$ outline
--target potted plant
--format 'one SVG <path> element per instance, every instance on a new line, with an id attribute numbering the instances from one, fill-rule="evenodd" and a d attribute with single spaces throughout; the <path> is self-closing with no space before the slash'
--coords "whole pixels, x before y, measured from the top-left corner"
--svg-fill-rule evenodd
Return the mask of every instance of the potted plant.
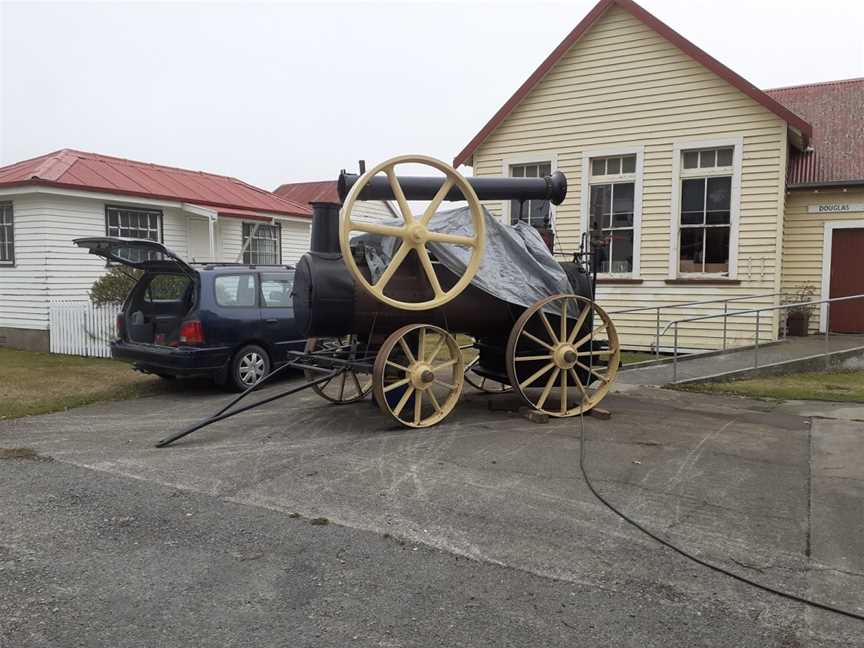
<path id="1" fill-rule="evenodd" d="M 810 316 L 815 306 L 809 303 L 808 305 L 793 306 L 787 309 L 786 323 L 787 335 L 792 336 L 802 337 L 808 334 Z M 784 300 L 784 304 L 801 304 L 807 302 L 813 301 L 816 294 L 815 287 L 811 284 L 807 283 L 800 286 Z"/>

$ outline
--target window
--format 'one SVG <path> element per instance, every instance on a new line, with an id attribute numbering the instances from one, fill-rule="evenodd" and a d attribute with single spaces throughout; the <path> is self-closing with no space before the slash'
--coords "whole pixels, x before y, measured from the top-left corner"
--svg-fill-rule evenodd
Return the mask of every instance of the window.
<path id="1" fill-rule="evenodd" d="M 14 234 L 13 211 L 12 203 L 0 203 L 0 265 L 14 265 Z"/>
<path id="2" fill-rule="evenodd" d="M 512 225 L 521 220 L 537 228 L 546 229 L 550 227 L 550 202 L 541 200 L 528 200 L 524 201 L 512 200 L 510 210 L 510 220 Z M 551 175 L 551 162 L 511 165 L 510 170 L 511 177 L 543 177 Z"/>
<path id="3" fill-rule="evenodd" d="M 230 307 L 254 307 L 257 303 L 256 294 L 257 288 L 254 274 L 244 274 L 242 275 L 226 275 L 216 277 L 214 284 L 217 305 Z"/>
<path id="4" fill-rule="evenodd" d="M 281 263 L 281 228 L 279 224 L 271 225 L 260 223 L 243 223 L 242 241 L 243 245 L 243 263 L 262 265 L 272 264 L 277 265 Z"/>
<path id="5" fill-rule="evenodd" d="M 169 301 L 178 302 L 184 299 L 186 296 L 191 284 L 191 278 L 185 275 L 163 274 L 159 274 L 154 276 L 150 281 L 145 292 L 144 300 L 150 302 L 162 302 Z"/>
<path id="6" fill-rule="evenodd" d="M 106 206 L 106 235 L 112 237 L 152 240 L 158 242 L 162 241 L 162 211 L 111 206 Z M 141 262 L 150 258 L 150 253 L 143 250 L 131 248 L 123 248 L 122 257 L 132 262 Z"/>
<path id="7" fill-rule="evenodd" d="M 277 274 L 261 274 L 261 281 L 262 302 L 265 307 L 279 308 L 293 307 L 292 299 L 293 274 L 289 273 L 281 273 Z"/>
<path id="8" fill-rule="evenodd" d="M 634 248 L 636 244 L 636 219 L 637 155 L 631 155 L 590 158 L 590 182 L 588 211 L 591 237 L 597 247 L 594 261 L 598 273 L 617 274 L 630 274 L 634 272 Z"/>
<path id="9" fill-rule="evenodd" d="M 691 273 L 729 275 L 730 263 L 730 244 L 732 236 L 732 191 L 734 170 L 734 146 L 696 150 L 681 151 L 679 237 L 679 251 L 678 268 L 680 273 Z"/>

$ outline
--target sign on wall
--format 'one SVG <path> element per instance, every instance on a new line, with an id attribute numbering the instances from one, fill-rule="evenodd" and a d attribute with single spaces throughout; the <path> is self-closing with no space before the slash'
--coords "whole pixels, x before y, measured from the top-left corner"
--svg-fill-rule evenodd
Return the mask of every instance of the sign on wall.
<path id="1" fill-rule="evenodd" d="M 809 213 L 841 213 L 864 212 L 864 203 L 847 203 L 843 204 L 827 204 L 811 205 L 807 208 Z"/>

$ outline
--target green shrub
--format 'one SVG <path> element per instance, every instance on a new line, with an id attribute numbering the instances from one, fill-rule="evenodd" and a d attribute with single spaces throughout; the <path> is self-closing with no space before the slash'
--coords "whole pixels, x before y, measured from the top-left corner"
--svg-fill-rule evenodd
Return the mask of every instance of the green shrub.
<path id="1" fill-rule="evenodd" d="M 110 305 L 121 305 L 142 274 L 140 270 L 117 266 L 111 268 L 107 273 L 95 281 L 90 290 L 90 300 L 95 306 Z"/>

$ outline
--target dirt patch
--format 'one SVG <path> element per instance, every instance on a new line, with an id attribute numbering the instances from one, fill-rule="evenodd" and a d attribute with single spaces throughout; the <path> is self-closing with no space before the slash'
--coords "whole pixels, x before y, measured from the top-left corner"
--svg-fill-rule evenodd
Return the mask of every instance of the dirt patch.
<path id="1" fill-rule="evenodd" d="M 51 457 L 38 454 L 36 451 L 30 448 L 0 448 L 0 460 L 20 460 L 43 461 L 53 461 Z"/>

